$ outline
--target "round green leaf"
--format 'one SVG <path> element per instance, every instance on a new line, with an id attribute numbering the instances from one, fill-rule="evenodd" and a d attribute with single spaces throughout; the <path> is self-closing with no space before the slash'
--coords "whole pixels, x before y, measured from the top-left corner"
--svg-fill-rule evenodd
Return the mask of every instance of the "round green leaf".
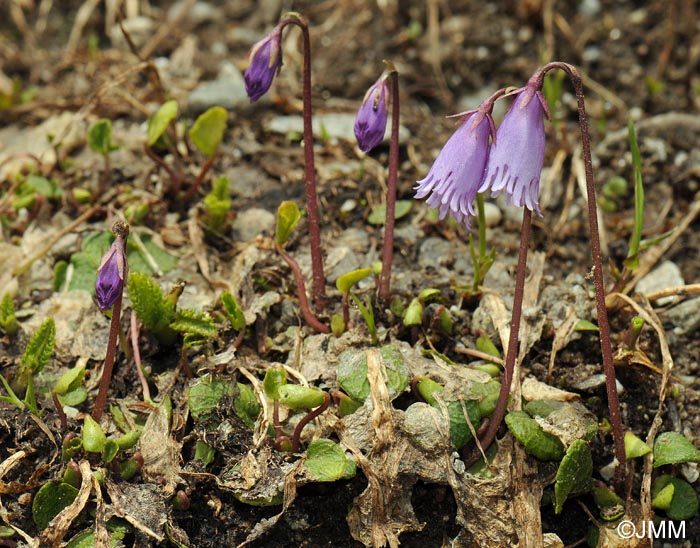
<path id="1" fill-rule="evenodd" d="M 108 439 L 106 442 L 102 452 L 102 458 L 105 463 L 110 463 L 114 458 L 117 454 L 120 448 L 116 440 L 112 439 Z"/>
<path id="2" fill-rule="evenodd" d="M 700 451 L 686 438 L 682 435 L 676 432 L 664 432 L 657 437 L 655 441 L 653 450 L 654 458 L 654 468 L 669 464 L 677 464 L 691 462 L 700 462 Z"/>
<path id="3" fill-rule="evenodd" d="M 354 462 L 348 459 L 340 446 L 328 439 L 320 439 L 311 443 L 307 449 L 307 457 L 304 464 L 309 474 L 315 481 L 324 482 L 331 482 L 348 476 L 348 473 L 354 473 Z"/>
<path id="4" fill-rule="evenodd" d="M 302 409 L 311 409 L 320 406 L 325 400 L 325 396 L 324 392 L 316 388 L 302 386 L 300 385 L 286 384 L 278 387 L 277 392 L 281 403 L 293 410 Z"/>
<path id="5" fill-rule="evenodd" d="M 523 411 L 514 411 L 507 414 L 505 420 L 510 431 L 514 436 L 524 447 L 527 452 L 532 455 L 541 460 L 551 461 L 563 459 L 564 451 L 564 446 L 560 440 L 555 436 L 544 431 L 535 420 Z"/>
<path id="6" fill-rule="evenodd" d="M 355 284 L 373 273 L 371 268 L 365 268 L 352 271 L 342 275 L 336 280 L 336 286 L 341 293 L 348 293 Z"/>
<path id="7" fill-rule="evenodd" d="M 460 449 L 473 438 L 472 431 L 469 427 L 468 420 L 474 430 L 478 430 L 481 419 L 478 402 L 474 400 L 461 400 L 457 401 L 452 401 L 447 404 L 447 407 L 450 420 L 450 436 L 452 443 L 456 449 Z"/>
<path id="8" fill-rule="evenodd" d="M 567 497 L 572 493 L 580 493 L 589 491 L 592 486 L 592 477 L 593 463 L 590 449 L 584 440 L 577 439 L 572 442 L 561 462 L 556 476 L 555 485 L 555 513 L 559 514 Z"/>
<path id="9" fill-rule="evenodd" d="M 279 400 L 279 395 L 278 391 L 280 386 L 286 384 L 287 380 L 287 371 L 280 367 L 271 367 L 266 372 L 263 382 L 263 388 L 266 395 L 273 400 Z"/>
<path id="10" fill-rule="evenodd" d="M 236 387 L 237 393 L 234 399 L 234 410 L 238 417 L 242 419 L 249 428 L 253 428 L 261 409 L 260 405 L 253 390 L 249 385 L 237 382 Z"/>
<path id="11" fill-rule="evenodd" d="M 58 395 L 63 395 L 79 387 L 85 374 L 87 362 L 83 362 L 70 369 L 60 377 L 54 387 L 54 389 Z"/>
<path id="12" fill-rule="evenodd" d="M 227 112 L 223 107 L 215 106 L 200 115 L 192 126 L 189 131 L 189 135 L 195 145 L 204 154 L 210 158 L 216 151 L 223 137 L 227 121 Z"/>
<path id="13" fill-rule="evenodd" d="M 374 207 L 367 219 L 370 224 L 375 225 L 381 225 L 385 223 L 386 219 L 386 205 L 382 203 Z M 413 200 L 398 200 L 395 205 L 394 219 L 397 220 L 407 215 L 413 207 Z"/>
<path id="14" fill-rule="evenodd" d="M 676 478 L 670 475 L 663 475 L 656 479 L 652 487 L 652 505 L 658 508 L 665 510 L 668 517 L 675 520 L 686 520 L 696 515 L 698 511 L 698 497 L 693 487 L 688 483 L 680 478 Z M 668 495 L 671 495 L 670 506 L 668 503 Z M 668 489 L 671 485 L 673 490 Z"/>
<path id="15" fill-rule="evenodd" d="M 217 379 L 208 379 L 204 378 L 197 381 L 190 389 L 188 395 L 188 406 L 194 419 L 197 419 L 214 411 L 223 397 L 231 395 L 232 391 L 232 386 L 230 383 L 221 381 Z"/>
<path id="16" fill-rule="evenodd" d="M 342 353 L 338 359 L 337 380 L 342 389 L 355 401 L 364 402 L 370 393 L 369 381 L 367 379 L 367 359 L 366 352 L 351 349 Z M 380 349 L 380 356 L 385 367 L 386 375 L 385 379 L 389 393 L 392 399 L 396 397 L 408 387 L 412 374 L 401 353 L 397 348 L 391 345 L 386 345 Z"/>
<path id="17" fill-rule="evenodd" d="M 283 201 L 278 208 L 276 232 L 276 240 L 279 245 L 283 245 L 288 239 L 301 217 L 301 214 L 299 209 L 295 202 L 291 201 Z"/>
<path id="18" fill-rule="evenodd" d="M 403 324 L 406 326 L 422 325 L 423 308 L 423 304 L 418 298 L 414 298 L 409 305 L 405 311 L 403 318 Z"/>
<path id="19" fill-rule="evenodd" d="M 175 100 L 171 100 L 164 103 L 149 120 L 148 124 L 147 143 L 149 147 L 154 145 L 166 130 L 168 126 L 178 115 L 178 105 Z"/>
<path id="20" fill-rule="evenodd" d="M 625 453 L 628 460 L 644 456 L 652 451 L 650 447 L 638 437 L 630 431 L 625 433 L 624 438 Z"/>
<path id="21" fill-rule="evenodd" d="M 78 493 L 78 489 L 66 483 L 60 482 L 50 482 L 43 485 L 39 490 L 35 496 L 32 503 L 32 512 L 34 521 L 39 529 L 44 529 L 54 517 L 71 504 L 75 499 Z"/>
<path id="22" fill-rule="evenodd" d="M 106 437 L 100 425 L 91 416 L 85 415 L 82 436 L 84 451 L 95 453 L 101 453 L 106 443 Z"/>
<path id="23" fill-rule="evenodd" d="M 95 152 L 105 156 L 110 152 L 117 149 L 118 147 L 112 144 L 111 138 L 112 132 L 112 128 L 111 121 L 107 119 L 100 119 L 89 128 L 87 138 L 89 147 Z"/>
<path id="24" fill-rule="evenodd" d="M 87 397 L 87 390 L 83 386 L 79 386 L 73 390 L 62 395 L 57 395 L 58 400 L 61 404 L 66 406 L 75 407 L 86 401 Z"/>

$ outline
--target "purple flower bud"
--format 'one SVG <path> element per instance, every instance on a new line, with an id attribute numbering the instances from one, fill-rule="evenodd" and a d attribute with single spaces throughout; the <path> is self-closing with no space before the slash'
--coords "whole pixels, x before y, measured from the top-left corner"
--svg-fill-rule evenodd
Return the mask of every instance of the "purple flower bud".
<path id="1" fill-rule="evenodd" d="M 117 234 L 117 238 L 104 256 L 98 270 L 96 285 L 96 294 L 98 305 L 101 310 L 106 310 L 112 306 L 122 294 L 123 290 L 124 282 L 128 272 L 128 266 L 126 254 L 126 239 L 128 235 L 128 225 L 117 222 L 112 230 Z"/>
<path id="2" fill-rule="evenodd" d="M 280 45 L 282 28 L 278 24 L 268 35 L 253 46 L 250 52 L 250 63 L 244 75 L 246 91 L 251 103 L 255 102 L 268 91 L 275 76 L 282 64 L 281 49 Z"/>
<path id="3" fill-rule="evenodd" d="M 544 159 L 545 145 L 544 116 L 549 117 L 549 112 L 541 92 L 532 85 L 527 86 L 516 92 L 516 98 L 498 128 L 489 159 L 485 177 L 478 192 L 491 191 L 491 196 L 496 196 L 505 190 L 507 202 L 520 207 L 524 206 L 541 215 L 539 204 L 539 182 Z"/>
<path id="4" fill-rule="evenodd" d="M 373 86 L 369 88 L 358 111 L 354 127 L 355 135 L 360 149 L 364 152 L 368 152 L 377 146 L 383 141 L 387 122 L 387 93 L 386 74 L 384 74 Z"/>
<path id="5" fill-rule="evenodd" d="M 433 208 L 439 208 L 441 220 L 448 214 L 470 229 L 469 215 L 474 215 L 475 211 L 473 202 L 483 179 L 486 163 L 489 156 L 489 137 L 492 132 L 492 123 L 489 104 L 487 112 L 481 109 L 466 113 L 461 124 L 443 147 L 426 177 L 417 182 L 415 198 L 419 199 L 431 194 L 425 202 Z"/>

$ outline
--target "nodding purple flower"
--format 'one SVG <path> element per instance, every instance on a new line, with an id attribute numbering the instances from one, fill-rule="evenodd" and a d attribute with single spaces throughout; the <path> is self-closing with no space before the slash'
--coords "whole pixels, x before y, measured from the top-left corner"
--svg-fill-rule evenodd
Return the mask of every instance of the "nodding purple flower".
<path id="1" fill-rule="evenodd" d="M 539 205 L 539 182 L 544 159 L 545 145 L 544 116 L 549 117 L 549 111 L 544 98 L 535 83 L 531 81 L 527 86 L 515 92 L 516 98 L 498 128 L 489 158 L 485 177 L 477 192 L 491 191 L 491 196 L 496 196 L 505 190 L 507 202 L 520 207 L 525 207 L 542 215 Z"/>
<path id="2" fill-rule="evenodd" d="M 125 279 L 128 273 L 128 264 L 126 254 L 126 241 L 129 230 L 128 225 L 121 223 L 116 223 L 113 230 L 118 236 L 104 256 L 98 269 L 96 285 L 96 296 L 99 308 L 102 310 L 106 310 L 112 306 L 122 294 Z"/>
<path id="3" fill-rule="evenodd" d="M 489 156 L 489 138 L 493 133 L 493 122 L 490 115 L 492 102 L 485 101 L 478 110 L 465 113 L 461 124 L 443 147 L 426 177 L 417 182 L 415 198 L 419 199 L 431 194 L 425 202 L 433 208 L 439 208 L 441 220 L 448 214 L 470 229 L 469 215 L 475 215 L 474 200 L 484 177 L 486 163 Z"/>
<path id="4" fill-rule="evenodd" d="M 383 141 L 387 122 L 387 73 L 385 73 L 368 90 L 358 111 L 354 126 L 355 135 L 360 149 L 364 152 L 368 152 L 377 146 Z"/>
<path id="5" fill-rule="evenodd" d="M 281 36 L 282 28 L 279 24 L 264 38 L 258 42 L 251 48 L 250 55 L 250 63 L 244 75 L 246 91 L 251 103 L 255 102 L 268 91 L 276 74 L 279 70 L 282 63 L 281 48 Z"/>

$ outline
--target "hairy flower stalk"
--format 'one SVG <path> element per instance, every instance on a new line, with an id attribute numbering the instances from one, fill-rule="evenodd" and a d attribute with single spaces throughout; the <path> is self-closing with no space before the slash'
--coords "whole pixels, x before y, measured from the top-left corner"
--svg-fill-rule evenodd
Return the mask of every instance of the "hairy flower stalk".
<path id="1" fill-rule="evenodd" d="M 304 61 L 302 78 L 303 82 L 303 138 L 305 163 L 306 199 L 312 270 L 312 289 L 315 310 L 320 311 L 325 307 L 325 279 L 322 256 L 315 168 L 313 147 L 314 143 L 312 127 L 310 40 L 308 23 L 304 17 L 294 11 L 284 14 L 280 22 L 269 35 L 254 46 L 251 51 L 251 63 L 245 74 L 246 90 L 252 103 L 267 92 L 282 63 L 282 56 L 280 44 L 282 31 L 288 25 L 293 24 L 298 26 L 302 31 Z"/>
<path id="2" fill-rule="evenodd" d="M 380 144 L 383 140 L 388 116 L 387 109 L 387 85 L 390 84 L 392 92 L 392 120 L 389 157 L 389 168 L 387 184 L 385 224 L 381 272 L 379 282 L 378 299 L 383 303 L 388 303 L 391 296 L 390 286 L 393 257 L 395 217 L 396 196 L 397 192 L 399 132 L 400 116 L 398 80 L 398 72 L 391 62 L 385 61 L 387 68 L 376 83 L 368 90 L 358 112 L 354 128 L 358 145 L 363 152 L 368 152 Z"/>
<path id="3" fill-rule="evenodd" d="M 98 270 L 96 286 L 96 293 L 98 305 L 102 311 L 112 307 L 112 315 L 107 350 L 98 392 L 92 415 L 95 420 L 99 422 L 105 406 L 115 358 L 120 325 L 121 310 L 124 282 L 128 272 L 128 265 L 126 253 L 126 244 L 129 232 L 129 225 L 117 221 L 112 228 L 117 237 L 111 247 L 104 256 Z"/>

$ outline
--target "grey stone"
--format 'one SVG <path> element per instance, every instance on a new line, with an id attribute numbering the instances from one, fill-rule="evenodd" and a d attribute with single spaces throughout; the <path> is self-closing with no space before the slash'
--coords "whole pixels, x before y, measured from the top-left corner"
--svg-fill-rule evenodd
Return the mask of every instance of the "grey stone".
<path id="1" fill-rule="evenodd" d="M 248 106 L 250 103 L 246 93 L 243 75 L 233 64 L 226 62 L 222 66 L 216 80 L 204 82 L 197 86 L 190 94 L 188 100 L 188 106 L 192 111 L 200 112 L 214 106 L 220 106 L 229 109 Z"/>
<path id="2" fill-rule="evenodd" d="M 687 300 L 675 306 L 664 313 L 662 317 L 664 324 L 672 327 L 675 334 L 680 335 L 688 334 L 700 328 L 700 297 Z"/>
<path id="3" fill-rule="evenodd" d="M 662 290 L 675 287 L 683 286 L 685 283 L 678 266 L 673 262 L 666 260 L 653 270 L 641 279 L 639 281 L 636 286 L 636 290 L 641 293 L 647 295 Z M 680 298 L 675 296 L 661 298 L 657 303 L 662 306 L 675 302 Z"/>
<path id="4" fill-rule="evenodd" d="M 264 233 L 271 233 L 274 229 L 276 219 L 274 214 L 264 209 L 258 208 L 251 208 L 240 213 L 233 223 L 233 228 L 238 240 L 247 241 L 251 240 Z"/>

